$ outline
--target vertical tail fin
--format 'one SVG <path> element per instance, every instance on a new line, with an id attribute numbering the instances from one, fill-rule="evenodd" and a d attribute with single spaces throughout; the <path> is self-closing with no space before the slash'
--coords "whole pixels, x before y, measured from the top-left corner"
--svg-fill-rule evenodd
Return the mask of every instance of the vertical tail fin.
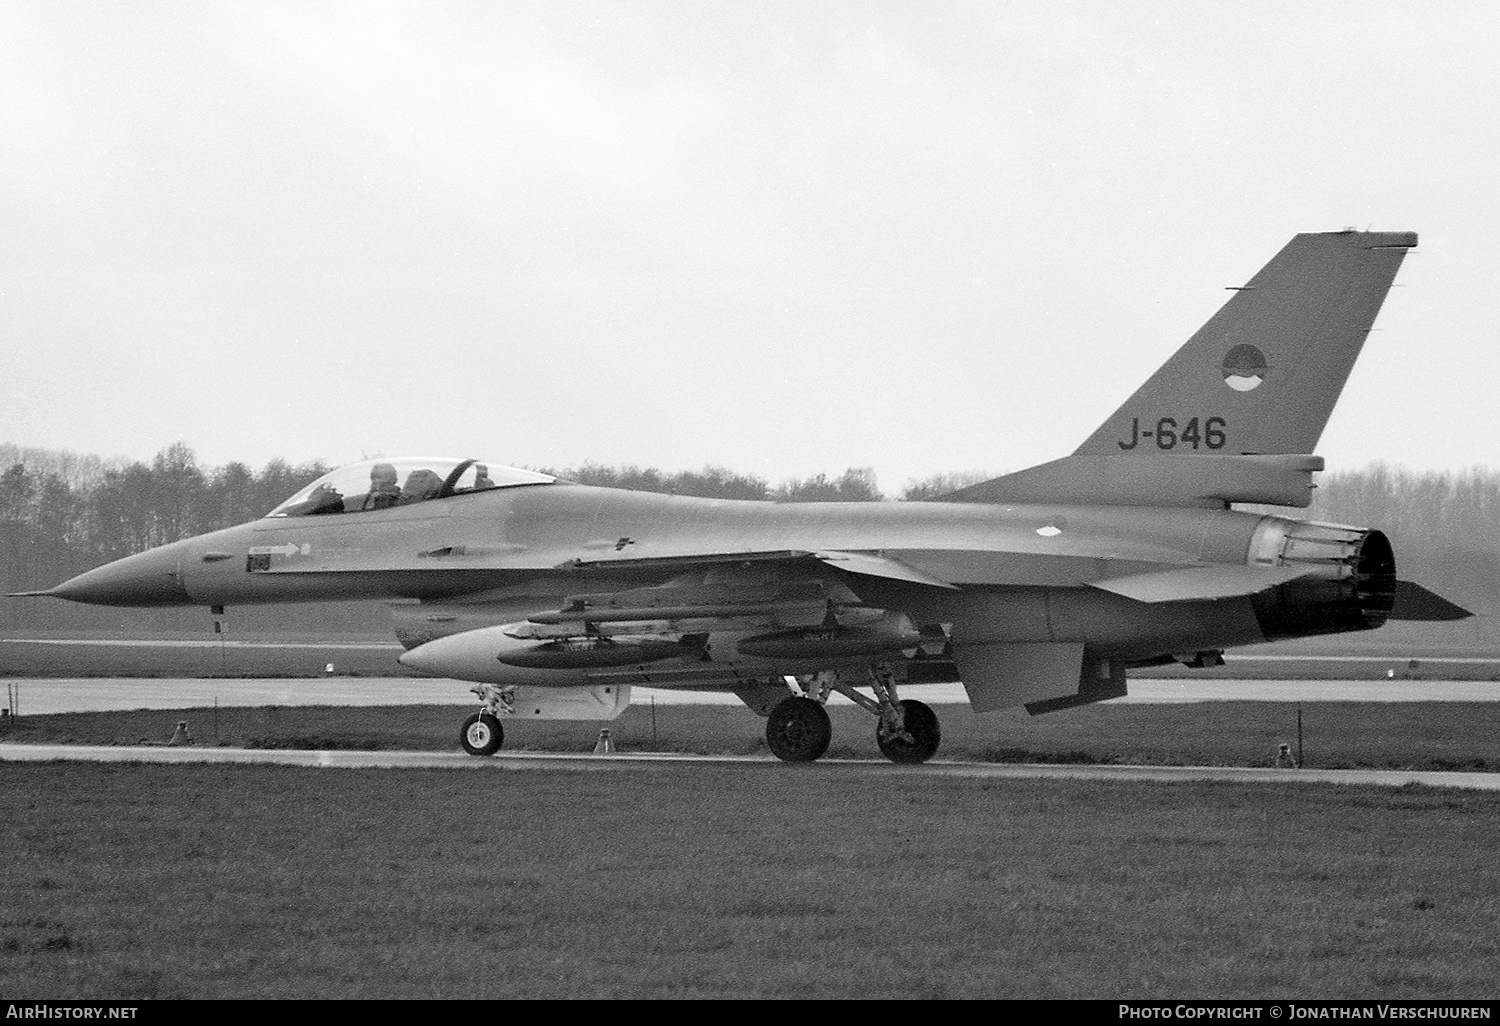
<path id="1" fill-rule="evenodd" d="M 1076 450 L 1075 455 L 1119 455 L 1127 453 L 1307 454 L 1314 449 L 1407 250 L 1418 243 L 1414 232 L 1341 232 L 1298 235 L 1223 306 L 1198 332 Z"/>

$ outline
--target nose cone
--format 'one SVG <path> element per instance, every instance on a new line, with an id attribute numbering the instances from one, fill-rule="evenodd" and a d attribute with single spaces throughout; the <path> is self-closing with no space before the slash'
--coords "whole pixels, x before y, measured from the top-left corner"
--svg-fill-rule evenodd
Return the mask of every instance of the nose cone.
<path id="1" fill-rule="evenodd" d="M 182 584 L 180 568 L 182 549 L 174 544 L 127 557 L 86 572 L 56 586 L 45 594 L 82 603 L 124 606 L 159 606 L 190 605 L 192 601 Z"/>

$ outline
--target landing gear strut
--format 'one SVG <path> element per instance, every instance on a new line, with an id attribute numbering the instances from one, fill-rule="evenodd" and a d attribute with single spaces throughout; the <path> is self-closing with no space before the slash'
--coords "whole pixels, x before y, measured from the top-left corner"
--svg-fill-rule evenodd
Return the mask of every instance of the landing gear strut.
<path id="1" fill-rule="evenodd" d="M 887 729 L 884 719 L 877 725 L 877 744 L 888 759 L 897 764 L 917 764 L 927 761 L 936 751 L 940 742 L 940 728 L 936 715 L 925 703 L 910 699 L 900 701 L 898 707 L 901 714 L 902 727 L 898 729 Z"/>
<path id="2" fill-rule="evenodd" d="M 874 701 L 856 699 L 861 705 L 877 714 L 876 740 L 881 752 L 893 762 L 900 764 L 920 764 L 931 758 L 938 748 L 941 735 L 936 715 L 927 704 L 914 700 L 900 700 L 897 692 L 895 675 L 885 663 L 875 663 L 868 668 L 869 685 L 875 697 Z M 841 693 L 858 695 L 851 687 Z"/>

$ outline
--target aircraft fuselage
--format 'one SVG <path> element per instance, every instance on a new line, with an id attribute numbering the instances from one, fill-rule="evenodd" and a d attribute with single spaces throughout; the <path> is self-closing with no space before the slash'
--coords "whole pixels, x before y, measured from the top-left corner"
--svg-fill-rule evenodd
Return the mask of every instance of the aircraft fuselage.
<path id="1" fill-rule="evenodd" d="M 402 640 L 407 646 L 498 621 L 511 608 L 519 618 L 577 594 L 657 585 L 681 570 L 676 562 L 743 553 L 747 564 L 772 554 L 875 554 L 916 571 L 915 580 L 844 570 L 837 555 L 819 563 L 818 572 L 840 576 L 867 605 L 901 609 L 921 621 L 954 624 L 956 637 L 972 642 L 1083 641 L 1130 658 L 1251 643 L 1267 639 L 1248 596 L 1147 603 L 1091 587 L 1091 583 L 1175 566 L 1250 565 L 1258 532 L 1278 518 L 1224 509 L 934 503 L 783 503 L 702 499 L 559 483 L 494 490 L 351 516 L 271 517 L 171 544 L 87 572 L 55 590 L 61 598 L 121 605 L 229 605 L 339 599 L 407 599 L 440 606 L 446 599 L 463 598 L 423 624 L 403 623 Z"/>

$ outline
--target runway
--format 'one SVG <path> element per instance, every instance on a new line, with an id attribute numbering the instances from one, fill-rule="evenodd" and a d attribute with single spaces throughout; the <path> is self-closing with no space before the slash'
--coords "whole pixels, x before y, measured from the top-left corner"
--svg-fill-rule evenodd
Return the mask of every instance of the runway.
<path id="1" fill-rule="evenodd" d="M 394 654 L 403 651 L 402 645 L 391 642 L 278 642 L 228 639 L 79 639 L 37 638 L 0 638 L 0 644 L 102 647 L 243 649 L 342 650 L 388 651 Z"/>
<path id="2" fill-rule="evenodd" d="M 443 705 L 472 706 L 476 703 L 467 683 L 443 679 L 332 677 L 324 678 L 13 678 L 6 681 L 5 707 L 12 701 L 21 715 L 141 709 L 328 705 L 343 706 Z M 1143 679 L 1130 681 L 1128 696 L 1110 701 L 1124 705 L 1224 701 L 1313 702 L 1488 702 L 1500 700 L 1500 683 L 1488 681 L 1325 681 Z M 740 705 L 738 697 L 725 693 L 679 691 L 638 687 L 632 691 L 632 705 Z M 967 703 L 961 684 L 915 686 L 902 689 L 902 694 L 935 705 Z M 847 704 L 849 700 L 834 694 L 831 704 Z"/>
<path id="3" fill-rule="evenodd" d="M 225 748 L 118 746 L 17 745 L 0 743 L 0 762 L 64 761 L 173 764 L 268 764 L 337 769 L 421 769 L 604 772 L 628 769 L 655 770 L 686 763 L 768 767 L 787 766 L 770 756 L 712 756 L 670 753 L 639 753 L 602 755 L 543 753 L 500 754 L 486 758 L 446 752 L 262 750 Z M 935 761 L 921 766 L 896 766 L 882 760 L 849 760 L 827 759 L 806 767 L 788 768 L 787 772 L 828 768 L 852 768 L 863 772 L 991 779 L 1050 779 L 1171 783 L 1204 782 L 1272 784 L 1319 784 L 1395 787 L 1410 785 L 1477 790 L 1500 790 L 1500 774 L 1434 771 L 1286 769 L 1223 767 L 1013 764 Z"/>

